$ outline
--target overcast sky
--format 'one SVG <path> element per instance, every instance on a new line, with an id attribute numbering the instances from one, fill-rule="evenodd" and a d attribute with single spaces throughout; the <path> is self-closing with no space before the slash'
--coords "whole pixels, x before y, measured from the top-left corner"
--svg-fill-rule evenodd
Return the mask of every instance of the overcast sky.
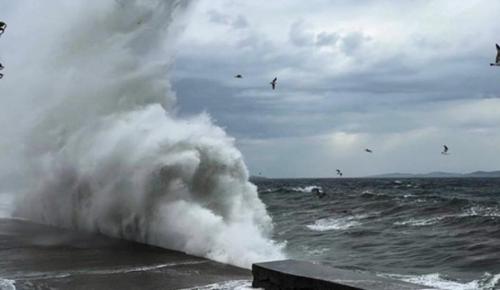
<path id="1" fill-rule="evenodd" d="M 500 41 L 499 11 L 500 1 L 472 0 L 409 1 L 329 0 L 199 0 L 193 6 L 188 16 L 185 29 L 177 43 L 175 61 L 170 78 L 178 98 L 178 113 L 184 117 L 206 112 L 236 140 L 237 146 L 243 153 L 251 173 L 274 177 L 332 177 L 338 167 L 347 176 L 361 176 L 391 172 L 420 173 L 434 171 L 470 172 L 476 170 L 500 170 L 500 67 L 488 66 L 495 58 L 495 43 Z M 38 38 L 10 33 L 3 36 L 1 61 L 10 60 L 10 73 L 15 66 L 27 74 L 27 69 L 7 58 L 8 52 L 29 56 Z M 0 0 L 10 30 L 24 23 L 36 16 L 29 13 L 21 18 L 13 18 L 18 2 Z M 57 21 L 59 11 L 53 11 L 53 15 L 42 15 L 49 21 Z M 449 145 L 450 153 L 447 157 L 440 154 L 443 144 Z M 274 77 L 278 78 L 277 90 L 273 91 L 269 83 Z M 364 153 L 365 148 L 373 149 L 373 154 Z M 234 79 L 235 74 L 242 74 L 244 79 Z"/>
<path id="2" fill-rule="evenodd" d="M 178 44 L 173 83 L 178 96 L 179 112 L 184 116 L 206 111 L 237 140 L 237 145 L 243 152 L 251 173 L 274 177 L 326 177 L 334 175 L 336 167 L 342 169 L 346 176 L 360 176 L 390 172 L 410 172 L 449 171 L 462 172 L 500 169 L 500 68 L 488 66 L 495 58 L 495 42 L 500 42 L 500 28 L 498 21 L 499 1 L 384 1 L 312 0 L 263 1 L 201 0 L 193 9 L 185 31 Z M 278 79 L 277 89 L 272 92 L 269 83 L 275 75 Z M 444 143 L 450 147 L 450 156 L 440 155 Z M 364 148 L 372 148 L 373 154 L 364 153 Z M 232 78 L 236 74 L 243 74 L 243 79 Z"/>

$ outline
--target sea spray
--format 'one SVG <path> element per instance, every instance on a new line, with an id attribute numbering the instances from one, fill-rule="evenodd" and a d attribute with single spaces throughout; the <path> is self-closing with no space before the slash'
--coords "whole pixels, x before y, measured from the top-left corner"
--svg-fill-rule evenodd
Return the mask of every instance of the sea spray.
<path id="1" fill-rule="evenodd" d="M 15 79 L 10 82 L 7 92 L 25 105 L 23 112 L 29 111 L 33 94 L 45 100 L 24 120 L 31 120 L 20 135 L 25 146 L 22 151 L 26 166 L 22 167 L 20 177 L 28 188 L 17 200 L 15 215 L 53 225 L 95 232 L 157 245 L 245 267 L 256 261 L 283 258 L 281 247 L 268 238 L 272 229 L 271 220 L 257 194 L 256 187 L 248 182 L 248 173 L 241 154 L 234 146 L 234 141 L 205 114 L 181 120 L 175 116 L 175 98 L 166 79 L 172 51 L 172 41 L 189 8 L 188 1 L 101 1 L 93 0 L 80 4 L 70 4 L 57 1 L 38 8 L 41 15 L 54 9 L 61 9 L 59 17 L 63 22 L 55 22 L 46 36 L 52 38 L 36 52 L 38 56 L 34 71 L 39 73 L 44 66 L 51 77 L 40 74 L 43 79 L 27 83 L 30 93 L 13 86 Z"/>

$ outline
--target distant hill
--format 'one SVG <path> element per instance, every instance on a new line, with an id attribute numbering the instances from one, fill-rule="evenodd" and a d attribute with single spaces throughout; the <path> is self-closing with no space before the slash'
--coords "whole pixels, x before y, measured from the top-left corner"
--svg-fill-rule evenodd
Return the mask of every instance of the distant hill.
<path id="1" fill-rule="evenodd" d="M 394 173 L 385 174 L 369 176 L 366 177 L 373 178 L 468 178 L 472 177 L 483 178 L 500 178 L 500 170 L 498 171 L 477 171 L 469 173 L 463 174 L 459 173 L 443 172 L 433 172 L 422 174 L 398 173 Z"/>
<path id="2" fill-rule="evenodd" d="M 489 171 L 491 172 L 483 171 L 477 171 L 470 173 L 465 176 L 470 177 L 500 177 L 500 170 L 496 171 Z"/>

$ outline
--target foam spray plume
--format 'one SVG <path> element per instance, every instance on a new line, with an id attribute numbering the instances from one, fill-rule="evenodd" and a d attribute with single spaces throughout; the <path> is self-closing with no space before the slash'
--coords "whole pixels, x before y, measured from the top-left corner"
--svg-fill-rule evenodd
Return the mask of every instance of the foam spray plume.
<path id="1" fill-rule="evenodd" d="M 31 110 L 32 116 L 28 125 L 23 126 L 23 155 L 27 165 L 22 168 L 23 182 L 28 189 L 16 202 L 15 215 L 53 225 L 94 232 L 156 245 L 245 267 L 256 261 L 283 258 L 281 247 L 268 238 L 272 229 L 271 220 L 257 194 L 256 187 L 248 182 L 248 173 L 241 154 L 234 146 L 234 141 L 220 128 L 211 123 L 209 116 L 203 115 L 182 119 L 175 117 L 175 98 L 166 79 L 174 38 L 190 4 L 186 1 L 142 0 L 128 1 L 110 1 L 93 0 L 80 3 L 54 0 L 42 7 L 26 7 L 42 14 L 52 9 L 58 10 L 51 27 L 39 38 L 50 39 L 50 44 L 38 50 L 32 75 L 44 75 L 44 81 L 30 79 L 28 92 L 7 85 L 7 92 L 17 98 L 43 98 L 43 102 Z"/>

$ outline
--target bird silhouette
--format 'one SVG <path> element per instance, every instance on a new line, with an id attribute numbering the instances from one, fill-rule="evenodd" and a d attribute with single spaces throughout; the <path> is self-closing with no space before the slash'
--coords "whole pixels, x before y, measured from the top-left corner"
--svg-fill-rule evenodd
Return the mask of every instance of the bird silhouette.
<path id="1" fill-rule="evenodd" d="M 447 145 L 443 145 L 443 152 L 442 150 L 441 154 L 446 155 L 448 154 L 448 151 L 449 149 Z"/>
<path id="2" fill-rule="evenodd" d="M 496 56 L 495 63 L 490 63 L 490 66 L 500 66 L 500 47 L 497 43 L 496 46 L 497 54 Z"/>
<path id="3" fill-rule="evenodd" d="M 7 27 L 7 24 L 5 23 L 6 22 L 0 21 L 0 35 L 2 35 L 5 31 Z"/>
<path id="4" fill-rule="evenodd" d="M 269 83 L 272 85 L 272 89 L 275 90 L 277 81 L 277 77 L 276 77 Z"/>

